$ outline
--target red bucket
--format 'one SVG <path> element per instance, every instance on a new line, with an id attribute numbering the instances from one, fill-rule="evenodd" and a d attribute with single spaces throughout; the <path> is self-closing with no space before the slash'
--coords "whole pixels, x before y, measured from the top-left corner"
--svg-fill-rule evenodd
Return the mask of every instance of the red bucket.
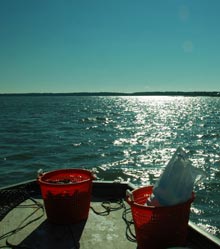
<path id="1" fill-rule="evenodd" d="M 186 244 L 188 225 L 190 210 L 190 206 L 194 199 L 194 193 L 192 193 L 192 196 L 187 202 L 176 205 L 170 206 L 157 207 L 151 206 L 145 206 L 147 198 L 151 195 L 153 189 L 152 185 L 147 187 L 143 187 L 132 191 L 132 198 L 128 196 L 127 201 L 131 207 L 132 214 L 134 223 L 138 249 L 144 249 L 148 248 L 155 249 L 162 249 L 170 247 L 184 246 Z"/>
<path id="2" fill-rule="evenodd" d="M 89 210 L 90 206 L 92 183 L 93 177 L 91 172 L 86 170 L 78 169 L 64 169 L 60 170 L 53 171 L 43 174 L 38 177 L 38 181 L 40 185 L 43 199 L 48 220 L 53 223 L 62 224 L 70 224 L 77 223 L 88 218 Z"/>

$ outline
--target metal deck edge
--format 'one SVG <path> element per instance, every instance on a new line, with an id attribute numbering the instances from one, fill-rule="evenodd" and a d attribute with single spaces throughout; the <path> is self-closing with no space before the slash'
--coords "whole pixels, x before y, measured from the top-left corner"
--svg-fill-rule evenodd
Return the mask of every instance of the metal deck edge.
<path id="1" fill-rule="evenodd" d="M 204 229 L 201 228 L 197 225 L 191 221 L 188 222 L 189 229 L 191 233 L 195 232 L 201 237 L 201 241 L 199 242 L 203 243 L 203 242 L 202 238 L 205 237 L 210 243 L 211 244 L 213 245 L 213 248 L 220 248 L 220 239 L 204 230 Z"/>

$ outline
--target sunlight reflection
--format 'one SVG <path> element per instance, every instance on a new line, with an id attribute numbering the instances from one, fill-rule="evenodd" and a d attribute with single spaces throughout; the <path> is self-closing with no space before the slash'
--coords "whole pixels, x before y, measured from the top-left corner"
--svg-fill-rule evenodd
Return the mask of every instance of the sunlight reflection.
<path id="1" fill-rule="evenodd" d="M 198 223 L 197 225 L 200 227 L 204 230 L 214 235 L 218 233 L 219 232 L 219 228 L 218 227 L 207 224 L 208 221 L 204 220 L 203 219 L 203 223 Z"/>

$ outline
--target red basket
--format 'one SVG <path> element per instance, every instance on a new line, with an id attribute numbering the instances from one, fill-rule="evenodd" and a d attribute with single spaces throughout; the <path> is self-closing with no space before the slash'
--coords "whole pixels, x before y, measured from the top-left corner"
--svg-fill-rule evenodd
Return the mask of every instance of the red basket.
<path id="1" fill-rule="evenodd" d="M 93 177 L 91 172 L 86 170 L 78 169 L 63 169 L 46 173 L 38 177 L 38 181 L 40 185 L 43 199 L 48 220 L 51 222 L 59 224 L 68 224 L 75 223 L 79 222 L 88 218 L 91 196 L 92 183 Z"/>
<path id="2" fill-rule="evenodd" d="M 186 243 L 188 224 L 191 203 L 193 202 L 194 198 L 194 193 L 192 193 L 192 197 L 187 202 L 180 204 L 172 206 L 155 207 L 153 206 L 145 206 L 147 198 L 151 195 L 153 189 L 152 185 L 147 187 L 143 187 L 132 191 L 133 198 L 129 197 L 128 196 L 127 201 L 131 207 L 132 214 L 135 228 L 138 249 L 144 249 L 148 248 L 155 249 L 166 248 L 174 246 L 184 246 Z"/>

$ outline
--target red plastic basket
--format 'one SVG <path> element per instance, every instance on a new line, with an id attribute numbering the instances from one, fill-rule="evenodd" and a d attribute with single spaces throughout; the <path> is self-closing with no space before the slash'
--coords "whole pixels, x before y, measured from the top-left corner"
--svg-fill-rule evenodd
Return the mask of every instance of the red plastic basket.
<path id="1" fill-rule="evenodd" d="M 48 220 L 51 222 L 59 224 L 68 224 L 75 223 L 79 222 L 88 218 L 91 196 L 92 183 L 93 177 L 91 172 L 86 170 L 78 169 L 63 169 L 46 173 L 38 177 L 38 181 L 40 185 L 43 199 Z"/>
<path id="2" fill-rule="evenodd" d="M 190 210 L 190 206 L 194 199 L 194 193 L 192 193 L 191 199 L 184 203 L 172 206 L 161 207 L 145 206 L 147 198 L 151 195 L 153 189 L 152 185 L 147 187 L 143 187 L 132 191 L 133 198 L 129 197 L 128 196 L 127 201 L 131 207 L 132 214 L 135 228 L 138 249 L 144 249 L 148 248 L 155 249 L 166 248 L 176 246 L 184 246 L 186 243 L 188 225 Z"/>

